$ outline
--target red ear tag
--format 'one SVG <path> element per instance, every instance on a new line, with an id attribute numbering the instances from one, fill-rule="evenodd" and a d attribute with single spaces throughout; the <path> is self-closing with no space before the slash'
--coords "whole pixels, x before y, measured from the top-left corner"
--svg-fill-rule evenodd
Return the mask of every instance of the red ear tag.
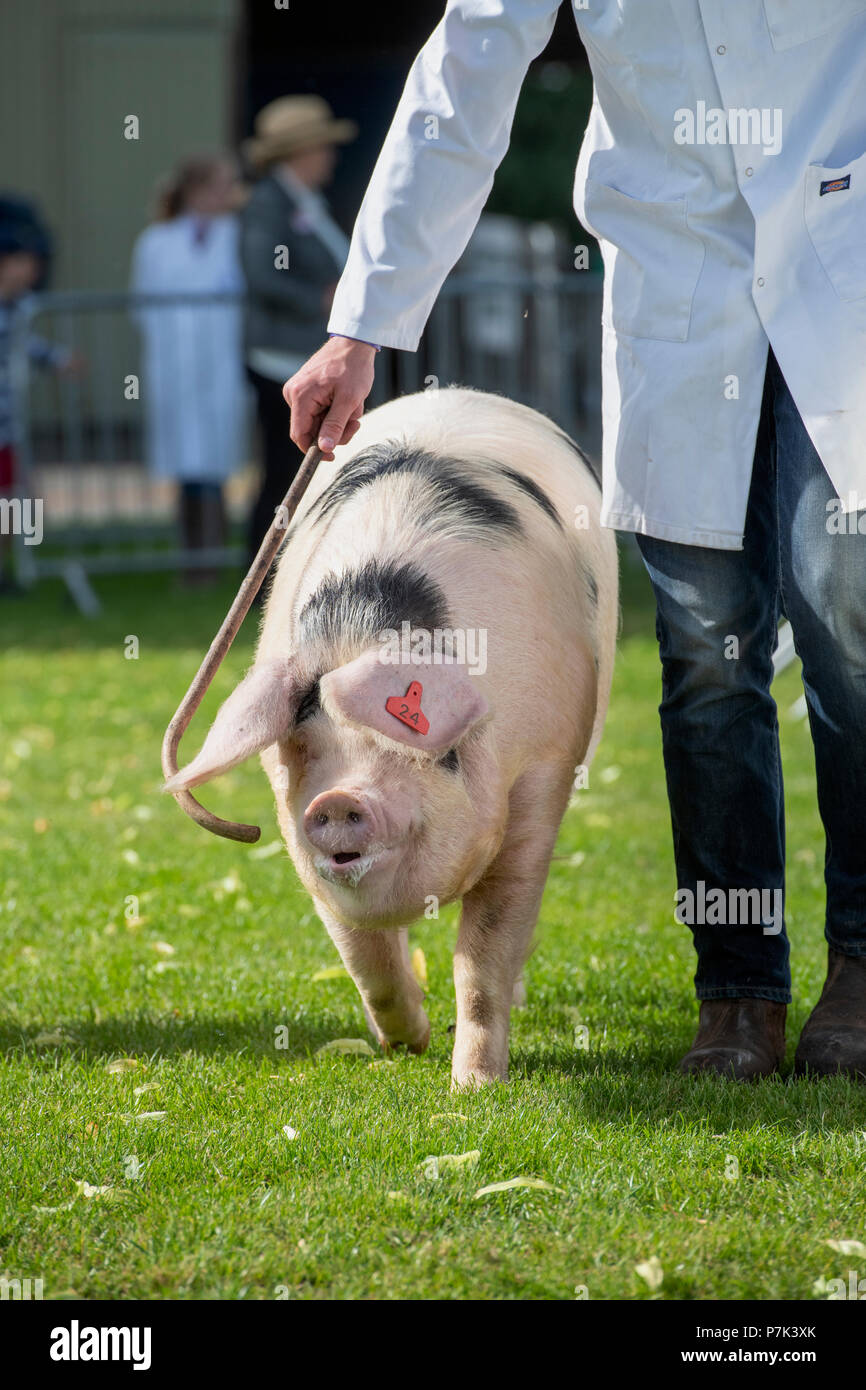
<path id="1" fill-rule="evenodd" d="M 414 680 L 410 685 L 404 697 L 391 696 L 386 701 L 385 706 L 386 710 L 410 728 L 423 735 L 427 734 L 429 730 L 429 721 L 423 713 L 420 704 L 422 693 L 422 684 Z"/>

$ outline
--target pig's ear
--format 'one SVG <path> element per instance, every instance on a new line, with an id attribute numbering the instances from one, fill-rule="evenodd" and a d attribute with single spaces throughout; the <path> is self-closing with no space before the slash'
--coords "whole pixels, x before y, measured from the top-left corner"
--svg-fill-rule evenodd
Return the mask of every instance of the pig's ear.
<path id="1" fill-rule="evenodd" d="M 290 658 L 262 662 L 254 666 L 220 708 L 198 755 L 165 784 L 164 790 L 171 792 L 192 788 L 232 768 L 278 740 L 290 728 L 299 696 L 299 685 L 296 669 Z"/>
<path id="2" fill-rule="evenodd" d="M 322 677 L 320 684 L 322 705 L 333 717 L 376 730 L 387 737 L 408 746 L 435 754 L 445 752 L 460 742 L 469 729 L 488 713 L 488 705 L 475 680 L 459 664 L 383 664 L 376 648 Z"/>

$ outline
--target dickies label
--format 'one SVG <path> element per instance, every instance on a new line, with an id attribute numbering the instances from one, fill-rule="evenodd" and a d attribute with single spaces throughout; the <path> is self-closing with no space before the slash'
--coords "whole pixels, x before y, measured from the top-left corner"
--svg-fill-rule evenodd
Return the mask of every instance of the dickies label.
<path id="1" fill-rule="evenodd" d="M 848 189 L 850 185 L 850 173 L 842 177 L 834 179 L 822 181 L 820 185 L 820 196 L 824 196 L 825 194 Z"/>

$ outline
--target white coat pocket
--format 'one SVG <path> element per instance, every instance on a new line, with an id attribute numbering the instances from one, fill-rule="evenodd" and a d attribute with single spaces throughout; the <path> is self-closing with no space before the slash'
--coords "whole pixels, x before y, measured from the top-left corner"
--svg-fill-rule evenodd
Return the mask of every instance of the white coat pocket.
<path id="1" fill-rule="evenodd" d="M 806 171 L 804 211 L 809 235 L 820 262 L 838 296 L 848 302 L 866 297 L 866 152 L 851 163 L 838 168 L 810 164 Z"/>
<path id="2" fill-rule="evenodd" d="M 764 0 L 765 17 L 773 46 L 778 52 L 823 35 L 835 27 L 866 11 L 866 0 Z"/>
<path id="3" fill-rule="evenodd" d="M 635 198 L 590 177 L 585 182 L 584 206 L 586 226 L 601 240 L 606 272 L 610 280 L 609 293 L 612 325 L 617 334 L 682 343 L 688 336 L 693 298 L 706 252 L 701 239 L 688 228 L 686 199 L 657 202 Z M 604 243 L 616 248 L 614 255 Z"/>

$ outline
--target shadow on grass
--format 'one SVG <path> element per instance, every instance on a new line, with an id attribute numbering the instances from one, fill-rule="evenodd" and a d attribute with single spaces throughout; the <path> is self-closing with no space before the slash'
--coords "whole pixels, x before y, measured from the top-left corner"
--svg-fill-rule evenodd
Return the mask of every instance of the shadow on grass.
<path id="1" fill-rule="evenodd" d="M 58 1021 L 52 1027 L 15 1025 L 7 1020 L 0 1021 L 0 1055 L 11 1058 L 45 1059 L 67 1052 L 77 1060 L 128 1055 L 171 1058 L 186 1054 L 219 1057 L 234 1056 L 281 1061 L 309 1056 L 317 1048 L 337 1037 L 367 1037 L 366 1027 L 360 1026 L 356 1015 L 317 1011 L 314 1018 L 283 1017 L 276 1010 L 265 1013 L 232 1017 L 206 1017 L 180 1018 L 143 1015 L 107 1018 L 98 1022 L 73 1018 Z M 49 1041 L 37 1041 L 47 1034 Z"/>
<path id="2" fill-rule="evenodd" d="M 676 1068 L 686 1048 L 663 1048 L 650 1044 L 645 1051 L 568 1052 L 563 1049 L 547 1052 L 512 1050 L 511 1075 L 555 1080 L 558 1097 L 587 1120 L 610 1123 L 643 1122 L 653 1126 L 679 1119 L 688 1125 L 704 1121 L 715 1131 L 767 1126 L 799 1134 L 805 1129 L 866 1129 L 866 1085 L 847 1077 L 795 1079 L 790 1060 L 776 1076 L 744 1084 L 714 1076 L 690 1077 L 681 1075 Z"/>

